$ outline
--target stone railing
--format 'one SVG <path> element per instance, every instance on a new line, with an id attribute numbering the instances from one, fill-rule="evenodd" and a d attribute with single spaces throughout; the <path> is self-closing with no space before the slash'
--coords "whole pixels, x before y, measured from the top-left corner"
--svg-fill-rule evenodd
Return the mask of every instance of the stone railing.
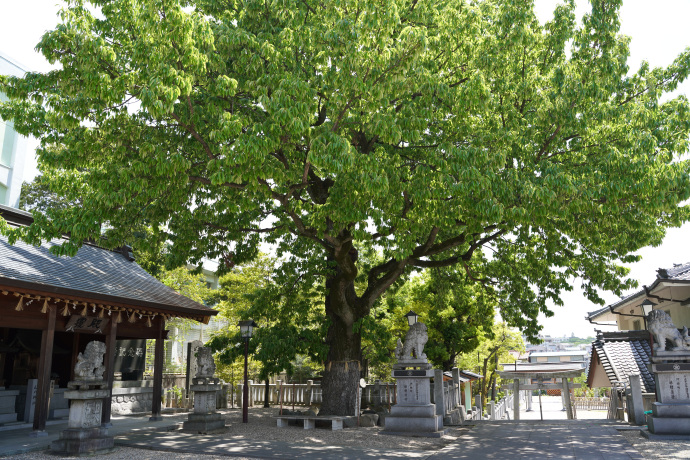
<path id="1" fill-rule="evenodd" d="M 487 402 L 489 418 L 491 420 L 495 420 L 510 419 L 510 410 L 514 405 L 514 396 L 512 392 L 496 402 L 492 401 Z"/>
<path id="2" fill-rule="evenodd" d="M 608 397 L 600 398 L 602 397 L 574 397 L 573 402 L 574 406 L 579 410 L 608 410 L 610 402 Z"/>
<path id="3" fill-rule="evenodd" d="M 321 405 L 322 395 L 320 384 L 308 380 L 306 384 L 286 383 L 279 381 L 275 384 L 269 384 L 269 395 L 268 400 L 270 405 L 297 406 Z M 396 387 L 395 383 L 382 382 L 378 380 L 373 384 L 368 384 L 362 391 L 362 407 L 371 406 L 384 406 L 396 404 Z M 263 405 L 265 400 L 265 383 L 255 383 L 250 380 L 249 385 L 250 390 L 249 401 L 249 406 Z M 243 383 L 235 385 L 234 394 L 234 400 L 238 406 L 241 406 L 242 399 Z"/>

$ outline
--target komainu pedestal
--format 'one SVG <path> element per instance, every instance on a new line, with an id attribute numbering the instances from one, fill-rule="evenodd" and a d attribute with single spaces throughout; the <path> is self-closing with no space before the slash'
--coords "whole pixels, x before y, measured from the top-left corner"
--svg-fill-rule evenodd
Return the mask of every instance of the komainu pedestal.
<path id="1" fill-rule="evenodd" d="M 216 411 L 216 397 L 217 393 L 221 388 L 220 379 L 213 377 L 215 370 L 215 364 L 213 360 L 211 349 L 207 347 L 200 347 L 197 352 L 197 376 L 193 379 L 189 389 L 194 392 L 194 406 L 193 413 L 188 415 L 188 420 L 183 423 L 183 431 L 202 434 L 217 433 L 225 431 L 225 421 L 222 415 Z"/>
<path id="2" fill-rule="evenodd" d="M 391 407 L 390 414 L 385 417 L 385 428 L 381 433 L 406 436 L 441 437 L 445 432 L 441 415 L 436 415 L 436 406 L 430 402 L 430 380 L 433 375 L 433 371 L 423 351 L 427 338 L 426 325 L 418 322 L 412 325 L 406 336 L 404 344 L 399 341 L 396 350 L 398 361 L 393 367 L 392 376 L 397 380 L 397 404 Z"/>
<path id="3" fill-rule="evenodd" d="M 108 385 L 101 377 L 104 371 L 103 362 L 103 355 L 105 351 L 105 346 L 102 342 L 93 341 L 88 344 L 84 353 L 79 354 L 75 372 L 79 380 L 68 382 L 68 388 L 63 397 L 70 400 L 70 406 L 68 428 L 62 431 L 59 439 L 51 444 L 51 450 L 59 454 L 75 456 L 90 455 L 112 451 L 114 447 L 114 438 L 108 435 L 108 429 L 101 426 L 103 400 L 110 396 Z"/>
<path id="4" fill-rule="evenodd" d="M 647 421 L 649 432 L 648 437 L 653 438 L 678 439 L 690 439 L 690 345 L 686 328 L 682 333 L 676 329 L 668 315 L 661 310 L 654 310 L 648 317 L 649 330 L 653 333 L 655 338 L 654 353 L 648 366 L 654 376 L 657 390 L 657 402 L 653 403 L 652 414 L 647 416 Z M 666 347 L 668 342 L 672 345 L 670 349 Z"/>

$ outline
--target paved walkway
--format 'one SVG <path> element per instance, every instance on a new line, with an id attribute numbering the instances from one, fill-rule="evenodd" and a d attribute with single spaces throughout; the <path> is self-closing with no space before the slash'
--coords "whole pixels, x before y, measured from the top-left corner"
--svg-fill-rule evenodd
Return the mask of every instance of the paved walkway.
<path id="1" fill-rule="evenodd" d="M 274 441 L 259 441 L 251 439 L 220 439 L 211 435 L 203 436 L 181 433 L 170 433 L 138 432 L 116 438 L 117 445 L 183 453 L 192 453 L 223 456 L 237 456 L 264 459 L 346 460 L 369 459 L 393 460 L 400 459 L 424 459 L 429 457 L 429 452 L 363 448 L 347 446 L 300 444 L 297 440 L 293 443 Z"/>
<path id="2" fill-rule="evenodd" d="M 47 449 L 50 447 L 51 442 L 57 440 L 61 431 L 67 428 L 67 421 L 49 421 L 43 436 L 33 438 L 31 425 L 27 424 L 25 428 L 3 427 L 0 431 L 0 456 L 6 456 Z M 149 416 L 112 416 L 113 427 L 109 428 L 109 434 L 117 437 L 126 433 L 135 432 L 139 430 L 164 430 L 177 428 L 177 423 L 187 419 L 187 413 L 165 414 L 162 421 L 156 422 L 149 422 Z"/>
<path id="3" fill-rule="evenodd" d="M 615 429 L 616 422 L 575 420 L 571 421 L 533 421 L 480 423 L 466 435 L 461 437 L 458 441 L 430 456 L 428 460 L 483 459 L 508 459 L 512 460 L 545 458 L 583 460 L 626 460 L 643 458 Z"/>
<path id="4" fill-rule="evenodd" d="M 543 414 L 544 421 L 551 420 L 567 420 L 567 413 L 563 408 L 562 400 L 560 396 L 552 396 L 542 395 L 542 406 L 541 411 Z M 521 400 L 520 411 L 520 420 L 541 420 L 539 401 L 539 396 L 532 396 L 532 410 L 527 412 L 525 402 Z M 606 419 L 607 415 L 607 410 L 576 410 L 576 419 Z M 513 418 L 513 409 L 511 407 L 508 414 Z"/>
<path id="5" fill-rule="evenodd" d="M 144 448 L 171 453 L 171 458 L 177 453 L 209 454 L 218 456 L 285 459 L 330 460 L 335 458 L 344 460 L 365 459 L 395 460 L 404 458 L 436 460 L 473 459 L 522 459 L 551 458 L 581 460 L 624 460 L 644 458 L 615 430 L 615 423 L 600 420 L 493 422 L 480 422 L 465 435 L 439 451 L 410 451 L 343 446 L 306 444 L 274 441 L 249 439 L 241 437 L 226 439 L 220 437 L 185 434 L 178 431 L 164 431 L 176 427 L 176 423 L 186 419 L 186 414 L 166 416 L 162 422 L 150 423 L 147 417 L 119 417 L 110 432 L 116 436 L 116 445 Z M 46 437 L 34 438 L 29 436 L 30 429 L 0 431 L 0 456 L 46 449 L 65 426 L 61 424 L 48 426 Z"/>

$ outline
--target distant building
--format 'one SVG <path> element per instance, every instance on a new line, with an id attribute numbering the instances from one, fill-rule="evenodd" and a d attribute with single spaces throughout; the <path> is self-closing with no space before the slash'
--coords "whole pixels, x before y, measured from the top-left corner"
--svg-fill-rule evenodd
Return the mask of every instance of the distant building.
<path id="1" fill-rule="evenodd" d="M 187 343 L 197 340 L 205 343 L 217 332 L 228 328 L 230 325 L 227 319 L 217 316 L 212 318 L 207 324 L 188 322 L 181 327 L 171 326 L 167 342 L 166 340 L 165 361 L 166 371 L 173 373 L 184 373 L 186 369 L 186 365 L 188 358 L 187 354 L 188 350 Z M 203 258 L 202 274 L 209 289 L 219 289 L 219 278 L 216 272 L 218 268 L 218 262 L 214 260 Z M 194 270 L 197 266 L 187 265 L 187 269 Z"/>
<path id="2" fill-rule="evenodd" d="M 18 134 L 14 129 L 13 122 L 0 119 L 0 204 L 13 207 L 18 207 L 26 159 L 30 152 L 29 139 Z M 0 52 L 0 75 L 22 76 L 28 71 L 15 61 Z M 6 96 L 0 91 L 0 101 L 7 101 Z"/>
<path id="3" fill-rule="evenodd" d="M 545 352 L 534 352 L 529 354 L 529 363 L 553 363 L 574 362 L 581 363 L 581 365 L 584 369 L 587 358 L 587 352 L 581 350 L 579 351 L 567 351 Z"/>

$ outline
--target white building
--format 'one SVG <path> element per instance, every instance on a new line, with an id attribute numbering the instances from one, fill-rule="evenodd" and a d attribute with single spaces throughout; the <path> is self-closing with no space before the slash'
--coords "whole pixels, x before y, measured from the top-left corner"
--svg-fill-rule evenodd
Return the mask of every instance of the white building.
<path id="1" fill-rule="evenodd" d="M 13 123 L 0 118 L 0 204 L 18 208 L 21 187 L 23 182 L 25 164 L 28 156 L 32 154 L 31 141 L 30 139 L 20 135 L 14 130 Z M 25 68 L 12 59 L 0 52 L 0 75 L 22 76 L 27 72 Z M 4 94 L 0 91 L 0 100 L 7 100 Z"/>

